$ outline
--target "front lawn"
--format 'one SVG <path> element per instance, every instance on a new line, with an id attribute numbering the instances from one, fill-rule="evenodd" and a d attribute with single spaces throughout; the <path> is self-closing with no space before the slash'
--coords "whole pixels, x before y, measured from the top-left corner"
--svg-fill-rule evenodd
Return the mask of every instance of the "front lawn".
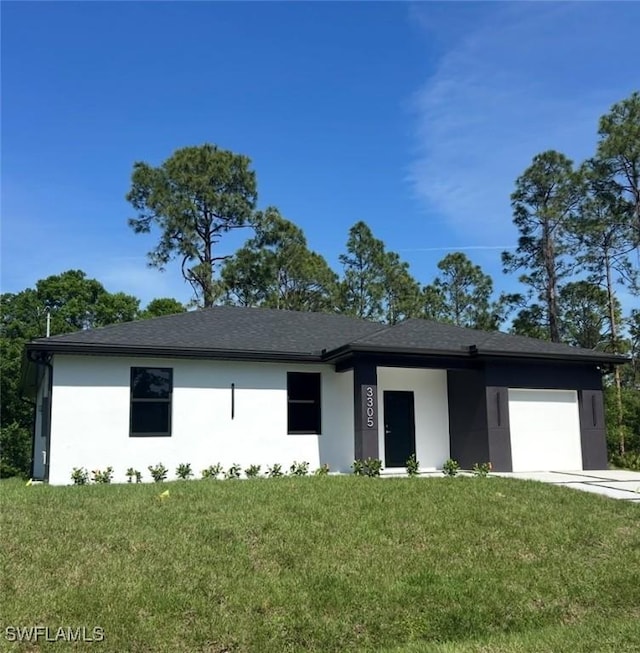
<path id="1" fill-rule="evenodd" d="M 563 488 L 504 478 L 378 479 L 347 477 L 320 477 L 68 487 L 31 486 L 7 480 L 0 484 L 2 576 L 1 596 L 2 650 L 40 650 L 7 641 L 5 627 L 31 626 L 104 628 L 105 641 L 76 646 L 75 650 L 183 652 L 385 651 L 395 653 L 437 652 L 640 651 L 640 506 Z M 66 644 L 39 642 L 41 649 L 62 650 Z"/>

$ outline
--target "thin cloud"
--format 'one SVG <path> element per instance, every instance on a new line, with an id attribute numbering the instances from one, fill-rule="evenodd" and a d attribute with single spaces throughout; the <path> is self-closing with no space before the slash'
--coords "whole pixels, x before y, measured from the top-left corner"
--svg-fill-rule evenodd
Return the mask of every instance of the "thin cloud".
<path id="1" fill-rule="evenodd" d="M 595 3 L 546 4 L 534 3 L 493 3 L 467 13 L 464 5 L 458 8 L 458 27 L 452 31 L 434 73 L 412 99 L 415 124 L 415 157 L 410 167 L 409 182 L 430 216 L 443 217 L 454 232 L 468 235 L 471 230 L 481 245 L 507 233 L 515 239 L 516 234 L 511 222 L 510 196 L 516 179 L 530 163 L 533 155 L 548 149 L 559 149 L 577 161 L 590 155 L 595 148 L 598 117 L 631 92 L 629 69 L 619 65 L 620 61 L 634 61 L 634 22 L 629 14 L 640 15 L 636 7 Z M 442 27 L 442 14 L 427 4 L 411 9 L 418 25 L 430 35 Z M 603 30 L 617 34 L 615 44 L 594 48 L 593 43 L 603 44 Z"/>

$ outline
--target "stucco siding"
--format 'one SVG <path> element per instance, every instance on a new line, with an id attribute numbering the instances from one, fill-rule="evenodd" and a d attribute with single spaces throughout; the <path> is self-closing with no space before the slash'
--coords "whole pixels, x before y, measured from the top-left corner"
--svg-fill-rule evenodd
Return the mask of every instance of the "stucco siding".
<path id="1" fill-rule="evenodd" d="M 414 395 L 416 455 L 422 469 L 440 469 L 450 454 L 447 379 L 447 370 L 377 367 L 378 383 L 378 404 L 381 416 L 378 427 L 380 457 L 384 463 L 385 442 L 384 433 L 384 403 L 383 398 L 385 390 L 413 391 Z"/>
<path id="2" fill-rule="evenodd" d="M 335 373 L 332 366 L 114 357 L 80 356 L 55 356 L 53 385 L 50 482 L 54 484 L 70 483 L 71 468 L 103 469 L 111 465 L 114 469 L 114 481 L 126 481 L 125 470 L 130 466 L 143 472 L 144 479 L 149 480 L 148 466 L 161 462 L 169 469 L 169 478 L 173 478 L 178 463 L 190 463 L 197 477 L 204 467 L 220 462 L 225 468 L 236 462 L 244 468 L 252 464 L 260 464 L 265 472 L 268 465 L 279 463 L 287 467 L 295 460 L 309 462 L 312 469 L 326 462 L 334 471 L 347 471 L 353 459 L 353 424 L 352 373 Z M 130 370 L 131 366 L 168 367 L 173 369 L 172 431 L 171 437 L 129 437 L 130 401 Z M 287 371 L 321 372 L 322 435 L 287 435 Z M 231 383 L 235 384 L 235 403 L 233 420 L 231 413 Z"/>

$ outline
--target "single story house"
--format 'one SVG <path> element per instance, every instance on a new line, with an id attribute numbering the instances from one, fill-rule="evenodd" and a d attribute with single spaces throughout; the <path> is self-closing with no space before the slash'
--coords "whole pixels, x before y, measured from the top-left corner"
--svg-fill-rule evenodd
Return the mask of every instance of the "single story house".
<path id="1" fill-rule="evenodd" d="M 74 467 L 99 468 L 114 467 L 114 481 L 124 481 L 127 468 L 139 469 L 148 480 L 147 466 L 162 462 L 172 473 L 179 463 L 190 463 L 195 473 L 215 463 L 263 466 L 307 461 L 312 469 L 326 463 L 335 472 L 348 472 L 354 459 L 380 458 L 385 469 L 402 468 L 413 453 L 423 469 L 439 469 L 450 456 L 465 469 L 486 461 L 499 471 L 572 470 L 606 468 L 607 460 L 601 375 L 626 359 L 619 356 L 496 332 L 485 332 L 413 318 L 391 326 L 345 316 L 239 307 L 216 307 L 35 340 L 27 344 L 23 380 L 24 392 L 34 400 L 33 478 L 66 485 Z"/>

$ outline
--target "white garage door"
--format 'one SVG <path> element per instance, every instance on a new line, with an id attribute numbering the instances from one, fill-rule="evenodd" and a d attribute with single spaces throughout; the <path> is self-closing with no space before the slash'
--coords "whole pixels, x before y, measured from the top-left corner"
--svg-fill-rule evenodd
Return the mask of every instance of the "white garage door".
<path id="1" fill-rule="evenodd" d="M 554 470 L 569 471 L 582 469 L 582 460 L 577 392 L 565 390 L 509 389 L 509 412 L 513 471 L 543 471 Z"/>

